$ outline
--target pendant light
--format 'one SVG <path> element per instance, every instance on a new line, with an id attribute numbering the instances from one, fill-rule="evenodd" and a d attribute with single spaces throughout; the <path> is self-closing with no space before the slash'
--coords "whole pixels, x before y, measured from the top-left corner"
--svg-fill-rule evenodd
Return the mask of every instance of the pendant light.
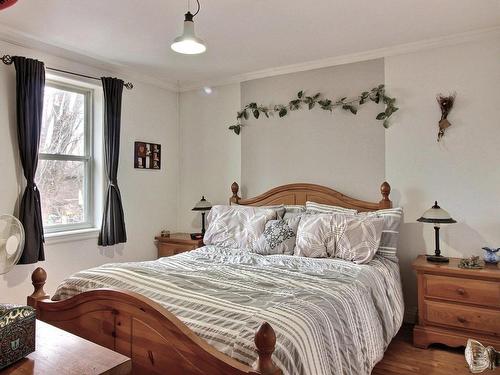
<path id="1" fill-rule="evenodd" d="M 195 35 L 193 18 L 199 13 L 200 7 L 199 0 L 196 0 L 198 6 L 197 10 L 193 15 L 189 10 L 189 3 L 188 6 L 188 11 L 185 15 L 184 26 L 184 30 L 182 35 L 174 39 L 174 41 L 171 45 L 171 49 L 178 53 L 185 54 L 198 54 L 202 53 L 206 51 L 206 46 L 203 40 L 199 38 Z"/>

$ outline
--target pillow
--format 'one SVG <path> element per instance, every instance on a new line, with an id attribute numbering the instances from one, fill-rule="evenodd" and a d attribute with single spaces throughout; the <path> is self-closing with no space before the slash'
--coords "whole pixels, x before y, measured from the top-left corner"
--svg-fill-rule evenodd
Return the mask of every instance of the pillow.
<path id="1" fill-rule="evenodd" d="M 340 213 L 349 214 L 353 215 L 357 213 L 357 210 L 353 209 L 350 209 L 338 206 L 322 204 L 317 203 L 308 201 L 306 203 L 306 209 L 307 213 Z"/>
<path id="2" fill-rule="evenodd" d="M 333 220 L 333 215 L 325 214 L 318 214 L 316 215 L 302 215 L 298 228 L 296 244 L 294 255 L 309 257 L 328 257 L 330 253 L 333 253 L 335 248 L 335 239 L 332 222 Z"/>
<path id="3" fill-rule="evenodd" d="M 358 214 L 358 216 L 372 216 L 383 218 L 384 222 L 381 238 L 377 254 L 378 254 L 394 261 L 398 261 L 396 254 L 399 237 L 399 230 L 403 215 L 403 209 L 399 207 L 396 208 L 384 209 L 372 212 L 366 212 Z"/>
<path id="4" fill-rule="evenodd" d="M 301 218 L 300 215 L 286 219 L 271 220 L 266 223 L 264 231 L 257 241 L 253 252 L 263 255 L 280 254 L 292 255 L 294 251 L 298 226 Z"/>
<path id="5" fill-rule="evenodd" d="M 304 205 L 285 205 L 285 213 L 283 217 L 285 219 L 301 215 L 306 212 L 306 209 Z"/>
<path id="6" fill-rule="evenodd" d="M 375 255 L 379 247 L 384 223 L 384 219 L 376 216 L 350 216 L 339 214 L 334 215 L 335 233 L 335 257 L 353 262 L 359 264 L 364 264 L 370 262 Z"/>
<path id="7" fill-rule="evenodd" d="M 279 219 L 281 219 L 284 217 L 286 208 L 285 209 L 285 205 L 281 204 L 279 205 L 259 206 L 249 206 L 234 204 L 230 205 L 232 206 L 249 207 L 253 207 L 265 209 L 272 209 L 276 211 L 278 220 Z"/>
<path id="8" fill-rule="evenodd" d="M 257 240 L 263 232 L 267 221 L 278 218 L 275 210 L 248 206 L 231 206 L 217 205 L 212 207 L 207 217 L 208 227 L 203 240 L 205 245 L 214 245 L 224 247 L 246 249 L 253 249 Z"/>

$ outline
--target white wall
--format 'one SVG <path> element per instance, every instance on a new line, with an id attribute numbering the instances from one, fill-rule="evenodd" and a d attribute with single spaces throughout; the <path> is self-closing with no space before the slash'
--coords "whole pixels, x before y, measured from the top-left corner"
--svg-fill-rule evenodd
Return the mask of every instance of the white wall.
<path id="1" fill-rule="evenodd" d="M 96 236 L 85 240 L 66 242 L 48 241 L 45 252 L 46 261 L 31 265 L 19 265 L 6 275 L 0 276 L 0 302 L 21 303 L 25 301 L 25 297 L 32 292 L 30 277 L 32 270 L 40 265 L 48 271 L 47 291 L 51 293 L 62 279 L 79 270 L 110 262 L 154 259 L 156 252 L 154 237 L 162 228 L 175 228 L 176 224 L 178 181 L 178 139 L 177 94 L 152 86 L 136 82 L 133 91 L 123 90 L 121 152 L 118 180 L 124 202 L 124 206 L 128 236 L 128 243 L 106 248 L 98 248 Z M 15 118 L 15 68 L 0 63 L 0 169 L 2 173 L 0 179 L 0 213 L 14 213 L 19 192 L 19 186 L 22 181 L 18 157 Z M 50 66 L 98 76 L 112 74 L 36 51 L 0 42 L 0 50 L 3 54 L 20 55 L 38 58 Z M 162 161 L 162 169 L 158 171 L 134 170 L 133 165 L 133 143 L 136 139 L 161 143 L 163 152 Z"/>
<path id="2" fill-rule="evenodd" d="M 317 107 L 310 111 L 306 109 L 290 112 L 284 119 L 276 116 L 269 119 L 263 118 L 246 120 L 242 132 L 242 189 L 244 196 L 255 196 L 279 185 L 297 182 L 310 182 L 332 187 L 340 191 L 360 199 L 375 201 L 380 199 L 379 187 L 385 177 L 384 142 L 384 127 L 375 118 L 383 107 L 371 102 L 362 106 L 356 116 L 337 108 L 332 114 Z M 339 99 L 343 96 L 353 97 L 384 82 L 384 67 L 382 59 L 325 68 L 249 81 L 242 84 L 242 105 L 252 102 L 272 105 L 289 102 L 301 90 L 306 90 L 306 94 L 323 93 L 325 97 Z"/>
<path id="3" fill-rule="evenodd" d="M 500 91 L 500 39 L 496 39 L 459 45 L 386 58 L 385 63 L 385 76 L 388 90 L 397 97 L 400 110 L 397 114 L 394 125 L 386 132 L 386 169 L 387 179 L 393 187 L 392 198 L 405 209 L 405 223 L 402 228 L 399 253 L 408 310 L 415 311 L 416 301 L 416 278 L 411 269 L 411 262 L 418 255 L 435 249 L 432 225 L 417 224 L 416 220 L 436 199 L 459 223 L 441 228 L 441 248 L 444 255 L 458 257 L 482 254 L 481 246 L 500 246 L 500 108 L 498 96 Z M 440 112 L 435 99 L 437 93 L 446 94 L 453 91 L 457 93 L 455 106 L 448 118 L 452 125 L 441 142 L 436 142 L 437 128 Z"/>
<path id="4" fill-rule="evenodd" d="M 180 178 L 178 217 L 178 226 L 180 230 L 188 232 L 199 232 L 201 227 L 201 214 L 190 211 L 203 194 L 213 204 L 227 204 L 228 200 L 231 195 L 230 187 L 233 181 L 240 181 L 241 151 L 241 138 L 228 130 L 228 126 L 235 122 L 235 115 L 241 105 L 239 83 L 224 86 L 214 87 L 212 93 L 208 96 L 202 89 L 180 93 Z"/>

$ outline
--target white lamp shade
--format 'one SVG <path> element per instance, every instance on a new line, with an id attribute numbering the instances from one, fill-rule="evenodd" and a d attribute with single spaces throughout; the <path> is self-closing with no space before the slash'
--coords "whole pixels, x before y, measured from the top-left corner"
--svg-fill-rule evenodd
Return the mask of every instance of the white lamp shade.
<path id="1" fill-rule="evenodd" d="M 212 204 L 208 201 L 206 200 L 204 196 L 202 196 L 201 200 L 197 202 L 193 209 L 191 210 L 196 211 L 207 211 L 211 209 L 212 208 Z"/>
<path id="2" fill-rule="evenodd" d="M 449 213 L 438 205 L 436 200 L 434 206 L 424 212 L 424 213 L 417 221 L 421 222 L 432 223 L 440 223 L 447 224 L 456 223 L 455 219 L 452 219 Z"/>
<path id="3" fill-rule="evenodd" d="M 171 45 L 171 49 L 178 53 L 185 54 L 198 54 L 202 53 L 206 51 L 206 46 L 202 39 L 196 37 L 194 29 L 194 21 L 185 20 L 184 23 L 184 31 L 182 35 L 174 39 L 174 41 Z"/>

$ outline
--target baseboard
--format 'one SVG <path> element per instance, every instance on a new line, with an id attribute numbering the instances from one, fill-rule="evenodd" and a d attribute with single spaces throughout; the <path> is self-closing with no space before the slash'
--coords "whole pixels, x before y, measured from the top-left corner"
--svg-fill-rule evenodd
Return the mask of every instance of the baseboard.
<path id="1" fill-rule="evenodd" d="M 417 323 L 418 311 L 417 307 L 415 306 L 407 306 L 405 308 L 403 320 L 404 323 L 415 324 Z"/>

